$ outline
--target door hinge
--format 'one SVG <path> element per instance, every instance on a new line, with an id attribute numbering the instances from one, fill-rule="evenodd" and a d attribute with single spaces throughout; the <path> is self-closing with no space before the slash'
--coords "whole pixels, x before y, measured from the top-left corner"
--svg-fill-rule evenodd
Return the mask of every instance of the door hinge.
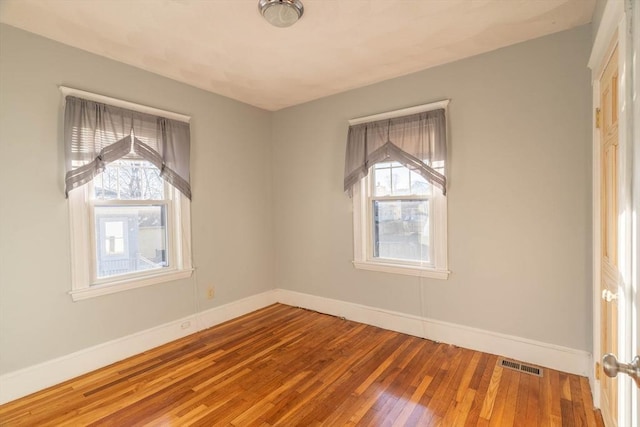
<path id="1" fill-rule="evenodd" d="M 601 120 L 601 112 L 600 108 L 596 108 L 595 113 L 595 122 L 596 128 L 600 128 L 601 124 L 600 122 Z"/>
<path id="2" fill-rule="evenodd" d="M 595 378 L 596 380 L 600 380 L 600 378 L 601 366 L 599 362 L 596 362 L 595 365 Z"/>

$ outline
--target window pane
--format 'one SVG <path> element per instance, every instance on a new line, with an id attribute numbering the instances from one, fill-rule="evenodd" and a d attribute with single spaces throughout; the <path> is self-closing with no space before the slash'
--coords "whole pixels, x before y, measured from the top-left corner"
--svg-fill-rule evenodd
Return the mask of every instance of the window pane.
<path id="1" fill-rule="evenodd" d="M 168 267 L 167 246 L 167 218 L 166 205 L 140 205 L 138 206 L 99 206 L 95 207 L 96 263 L 97 277 L 102 278 L 117 275 Z"/>
<path id="2" fill-rule="evenodd" d="M 159 171 L 156 167 L 147 161 L 135 160 L 120 160 L 111 163 L 106 166 L 103 172 L 94 179 L 95 197 L 101 200 L 159 200 L 164 199 L 164 184 Z"/>
<path id="3" fill-rule="evenodd" d="M 375 200 L 373 204 L 373 257 L 379 258 L 430 263 L 429 200 Z"/>
<path id="4" fill-rule="evenodd" d="M 396 162 L 377 163 L 371 170 L 371 180 L 373 184 L 372 192 L 374 197 L 418 195 L 430 195 L 432 192 L 432 186 L 419 174 L 407 168 Z"/>
<path id="5" fill-rule="evenodd" d="M 379 169 L 374 169 L 373 173 L 374 191 L 374 196 L 385 196 L 391 194 L 391 169 L 389 168 Z"/>
<path id="6" fill-rule="evenodd" d="M 105 252 L 108 255 L 124 254 L 124 237 L 125 221 L 120 220 L 114 221 L 105 220 L 104 223 L 105 231 L 104 229 Z"/>
<path id="7" fill-rule="evenodd" d="M 411 183 L 411 194 L 422 195 L 427 195 L 431 194 L 431 185 L 425 180 L 423 176 L 415 172 L 411 171 L 410 175 Z"/>
<path id="8" fill-rule="evenodd" d="M 410 172 L 408 168 L 402 166 L 392 167 L 392 195 L 406 195 L 410 194 Z"/>

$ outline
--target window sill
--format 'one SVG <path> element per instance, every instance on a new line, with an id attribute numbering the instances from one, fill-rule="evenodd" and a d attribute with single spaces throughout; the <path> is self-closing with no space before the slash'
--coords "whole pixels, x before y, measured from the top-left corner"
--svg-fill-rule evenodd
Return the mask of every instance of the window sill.
<path id="1" fill-rule="evenodd" d="M 450 273 L 448 270 L 441 270 L 430 268 L 406 265 L 385 263 L 360 261 L 353 261 L 354 268 L 389 273 L 431 278 L 447 280 Z"/>
<path id="2" fill-rule="evenodd" d="M 191 276 L 193 269 L 186 270 L 177 270 L 141 277 L 130 278 L 117 280 L 104 284 L 94 285 L 86 288 L 76 289 L 69 292 L 74 302 L 100 296 L 143 287 L 165 282 L 187 278 Z"/>

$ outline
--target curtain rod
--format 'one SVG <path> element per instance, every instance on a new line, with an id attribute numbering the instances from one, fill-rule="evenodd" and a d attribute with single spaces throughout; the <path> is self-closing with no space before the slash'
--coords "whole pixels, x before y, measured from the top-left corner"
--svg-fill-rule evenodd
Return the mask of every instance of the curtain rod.
<path id="1" fill-rule="evenodd" d="M 406 108 L 388 112 L 357 118 L 351 119 L 348 121 L 349 125 L 353 125 L 370 122 L 395 118 L 415 114 L 447 107 L 450 101 L 448 98 L 444 100 L 435 102 Z"/>
<path id="2" fill-rule="evenodd" d="M 135 111 L 154 115 L 188 123 L 192 117 L 172 112 L 122 100 L 77 89 L 64 86 L 58 86 L 64 97 L 69 96 L 75 96 L 92 101 L 108 104 L 117 107 L 129 109 Z"/>

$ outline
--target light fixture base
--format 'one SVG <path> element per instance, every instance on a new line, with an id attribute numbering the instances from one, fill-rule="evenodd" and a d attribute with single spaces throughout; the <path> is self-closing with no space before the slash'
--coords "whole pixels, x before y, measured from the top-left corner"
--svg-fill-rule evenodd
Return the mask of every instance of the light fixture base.
<path id="1" fill-rule="evenodd" d="M 292 25 L 300 19 L 304 12 L 304 6 L 300 0 L 259 0 L 258 8 L 261 14 L 268 22 L 277 27 L 288 27 Z"/>

